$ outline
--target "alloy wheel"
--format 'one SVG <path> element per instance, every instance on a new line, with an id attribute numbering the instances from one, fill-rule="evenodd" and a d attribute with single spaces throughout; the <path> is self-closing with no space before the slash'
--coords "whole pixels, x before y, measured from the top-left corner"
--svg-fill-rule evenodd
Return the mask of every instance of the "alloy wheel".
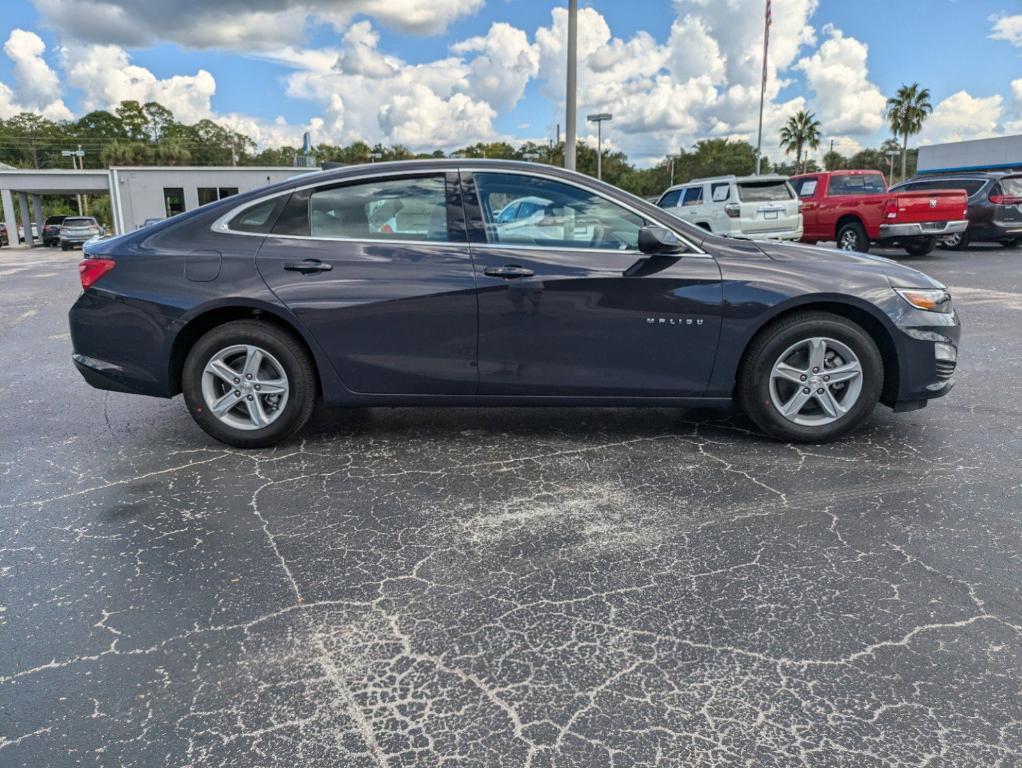
<path id="1" fill-rule="evenodd" d="M 843 233 L 838 243 L 839 249 L 850 251 L 858 251 L 859 249 L 858 234 L 853 230 L 849 229 Z"/>
<path id="2" fill-rule="evenodd" d="M 263 429 L 278 419 L 284 411 L 288 400 L 289 382 L 284 368 L 274 356 L 262 348 L 252 345 L 233 345 L 213 354 L 204 368 L 202 376 L 202 394 L 207 408 L 218 420 L 231 427 L 243 430 Z"/>
<path id="3" fill-rule="evenodd" d="M 775 408 L 785 419 L 802 426 L 825 426 L 836 421 L 849 412 L 858 400 L 862 389 L 863 367 L 855 353 L 845 344 L 832 338 L 813 337 L 796 342 L 781 354 L 771 369 L 769 388 L 771 400 Z"/>

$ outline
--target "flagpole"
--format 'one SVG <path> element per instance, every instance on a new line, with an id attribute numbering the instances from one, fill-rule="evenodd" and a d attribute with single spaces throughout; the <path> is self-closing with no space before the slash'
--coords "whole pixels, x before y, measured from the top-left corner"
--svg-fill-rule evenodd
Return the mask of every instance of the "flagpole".
<path id="1" fill-rule="evenodd" d="M 756 156 L 756 175 L 761 175 L 762 157 L 763 116 L 765 100 L 765 92 L 768 72 L 767 68 L 768 56 L 769 30 L 771 23 L 771 0 L 766 0 L 765 8 L 764 31 L 763 64 L 761 87 L 761 94 L 759 110 L 759 121 L 758 136 Z"/>

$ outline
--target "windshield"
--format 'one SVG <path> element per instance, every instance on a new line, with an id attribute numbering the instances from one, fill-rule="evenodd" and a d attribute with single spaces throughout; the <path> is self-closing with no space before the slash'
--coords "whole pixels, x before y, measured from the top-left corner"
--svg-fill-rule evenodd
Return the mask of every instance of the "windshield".
<path id="1" fill-rule="evenodd" d="M 740 199 L 744 202 L 765 202 L 784 201 L 793 199 L 794 195 L 786 181 L 771 181 L 769 182 L 746 182 L 738 185 Z"/>

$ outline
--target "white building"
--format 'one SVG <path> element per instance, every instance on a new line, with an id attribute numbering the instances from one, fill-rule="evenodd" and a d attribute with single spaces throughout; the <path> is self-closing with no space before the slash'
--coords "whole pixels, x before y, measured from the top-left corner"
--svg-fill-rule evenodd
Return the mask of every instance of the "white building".
<path id="1" fill-rule="evenodd" d="M 33 245 L 32 224 L 41 232 L 43 220 L 41 195 L 109 194 L 115 233 L 124 233 L 140 228 L 149 219 L 162 219 L 219 199 L 288 179 L 303 171 L 290 167 L 156 167 L 141 166 L 137 167 L 116 167 L 105 170 L 16 170 L 0 169 L 0 221 L 6 225 L 12 244 L 17 243 L 13 234 L 22 228 L 28 245 Z M 20 210 L 20 221 L 16 222 L 15 198 Z"/>
<path id="2" fill-rule="evenodd" d="M 972 140 L 922 146 L 919 150 L 918 169 L 919 174 L 973 171 L 1022 170 L 1022 135 Z"/>

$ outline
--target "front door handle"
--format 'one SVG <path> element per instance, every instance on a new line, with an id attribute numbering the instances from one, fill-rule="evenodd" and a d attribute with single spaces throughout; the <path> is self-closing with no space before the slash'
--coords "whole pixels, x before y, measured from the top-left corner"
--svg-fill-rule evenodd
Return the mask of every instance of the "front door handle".
<path id="1" fill-rule="evenodd" d="M 296 271 L 304 273 L 309 273 L 325 271 L 329 271 L 333 268 L 331 264 L 322 262 L 318 260 L 311 259 L 298 262 L 290 262 L 284 264 L 284 269 L 290 271 Z"/>
<path id="2" fill-rule="evenodd" d="M 506 279 L 516 279 L 526 277 L 530 277 L 535 274 L 533 270 L 515 265 L 506 265 L 501 267 L 489 267 L 484 270 L 484 275 Z"/>

